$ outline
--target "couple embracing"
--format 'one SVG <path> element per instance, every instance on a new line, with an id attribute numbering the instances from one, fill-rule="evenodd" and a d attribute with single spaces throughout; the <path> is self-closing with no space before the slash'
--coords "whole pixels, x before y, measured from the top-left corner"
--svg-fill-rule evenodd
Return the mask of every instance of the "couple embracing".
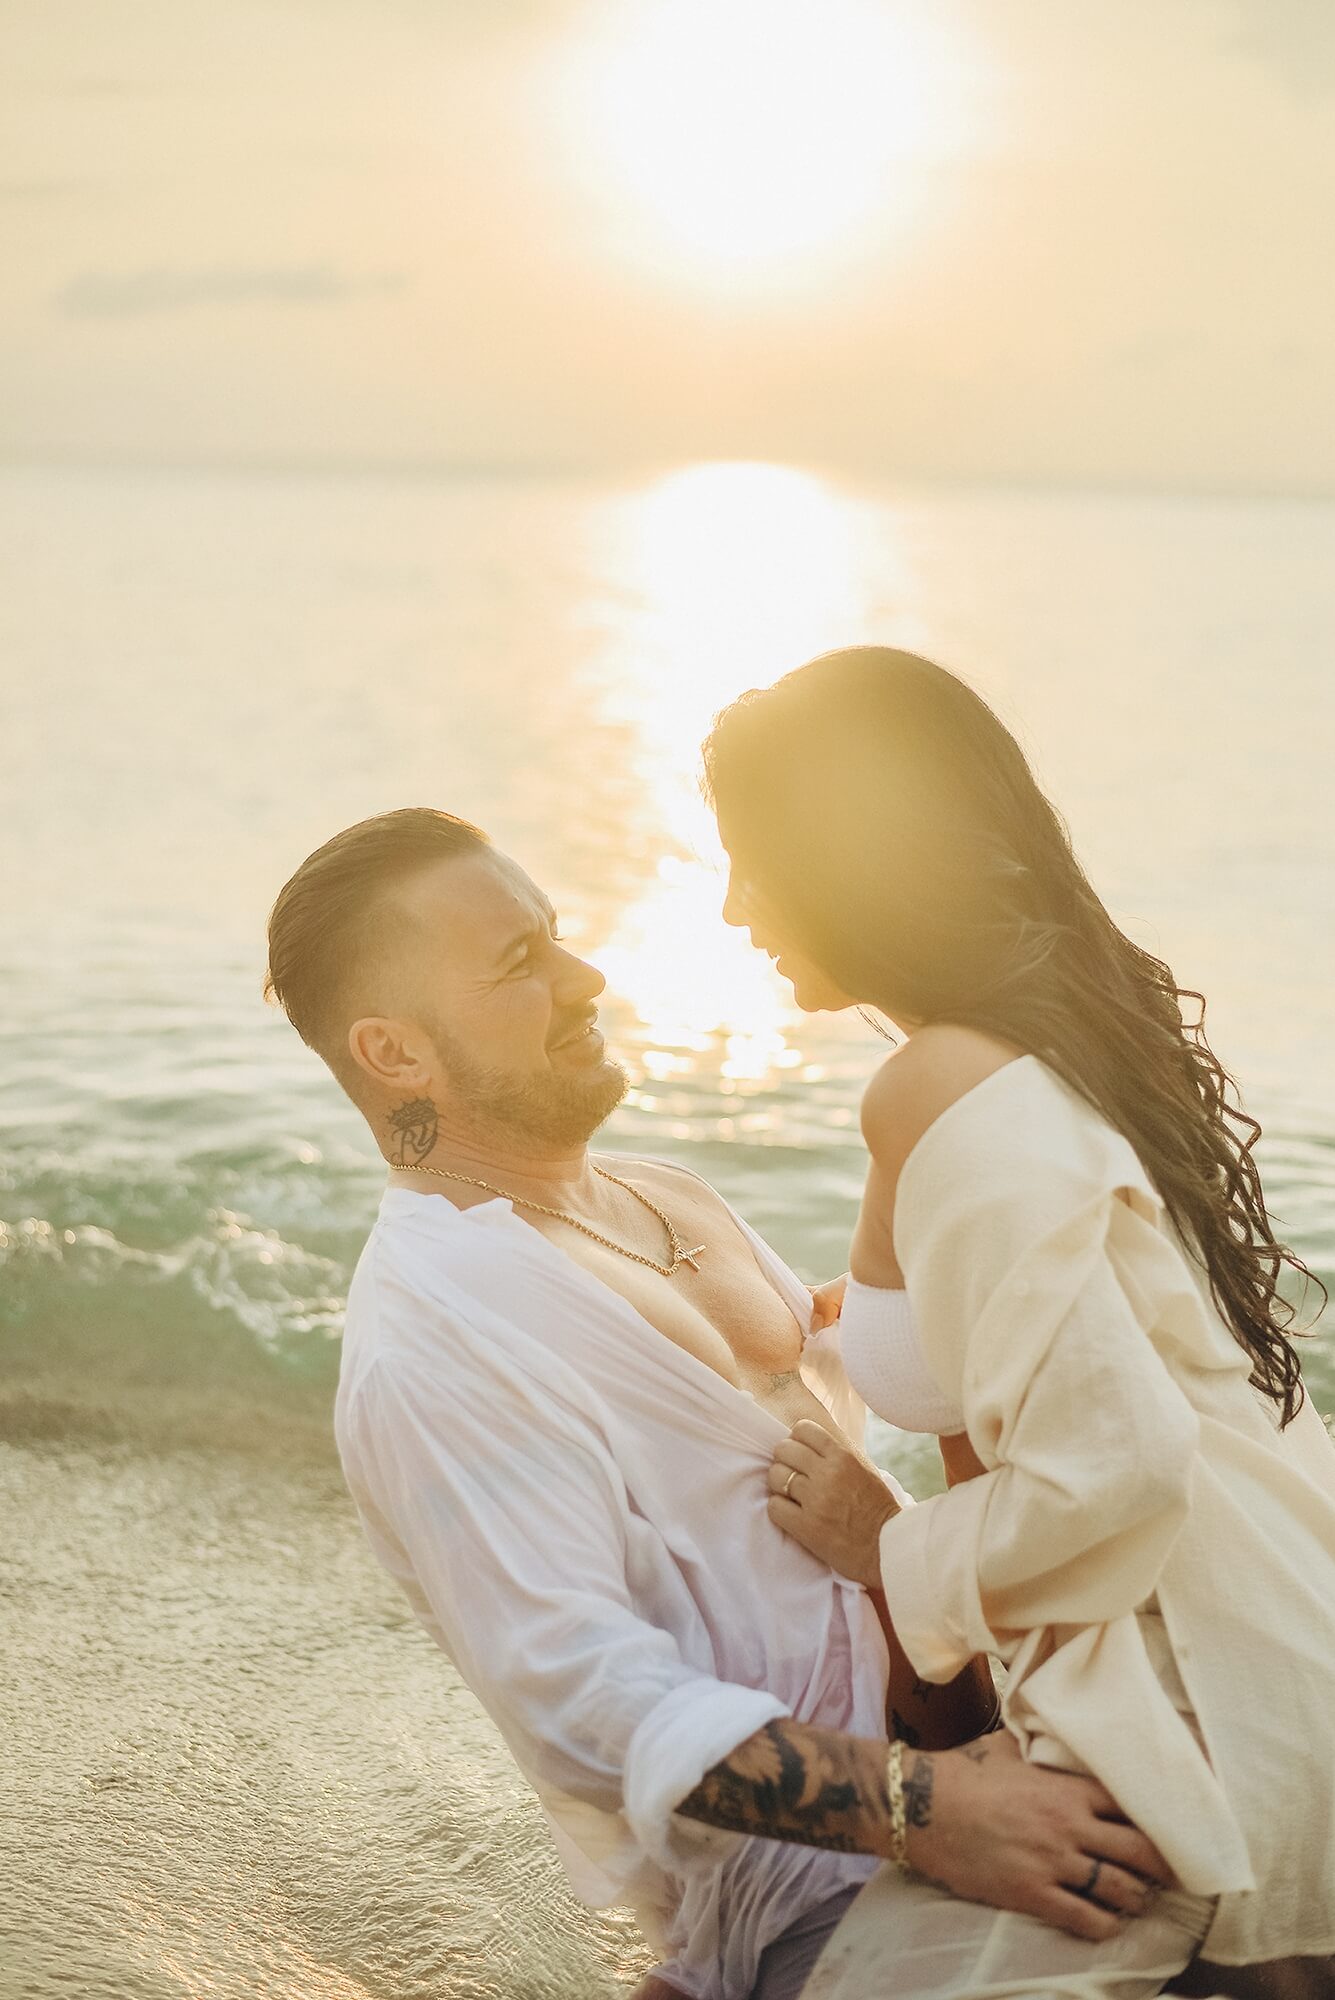
<path id="1" fill-rule="evenodd" d="M 1256 1137 L 1170 970 L 1122 936 L 1090 886 L 1018 746 L 975 692 L 928 660 L 871 646 L 825 656 L 724 712 L 706 745 L 706 782 L 732 868 L 724 914 L 773 957 L 805 1010 L 875 1006 L 903 1032 L 863 1099 L 869 1171 L 846 1279 L 812 1295 L 710 1185 L 679 1165 L 589 1152 L 626 1086 L 595 1025 L 602 976 L 566 948 L 543 890 L 471 825 L 430 809 L 393 812 L 338 834 L 297 869 L 270 916 L 269 988 L 369 1121 L 390 1180 L 350 1294 L 335 1425 L 347 1480 L 373 1548 L 494 1720 L 543 1805 L 575 1892 L 591 1905 L 632 1904 L 662 1960 L 642 2000 L 930 2000 L 1159 1993 L 1196 1960 L 1194 1992 L 1244 1990 L 1224 1968 L 1303 1958 L 1262 1990 L 1324 1992 L 1335 1941 L 1335 1449 L 1304 1390 L 1279 1278 L 1299 1263 L 1274 1237 L 1251 1148 Z M 866 1407 L 895 1424 L 939 1436 L 947 1490 L 918 1503 L 862 1455 Z"/>

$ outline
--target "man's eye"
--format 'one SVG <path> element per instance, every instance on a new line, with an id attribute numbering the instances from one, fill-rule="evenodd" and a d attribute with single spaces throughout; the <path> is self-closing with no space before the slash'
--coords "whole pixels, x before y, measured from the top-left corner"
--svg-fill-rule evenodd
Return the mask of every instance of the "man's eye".
<path id="1" fill-rule="evenodd" d="M 530 971 L 535 948 L 527 947 L 520 958 L 511 966 L 505 976 L 510 978 Z M 554 931 L 549 934 L 551 943 L 564 943 L 563 935 L 558 931 Z"/>

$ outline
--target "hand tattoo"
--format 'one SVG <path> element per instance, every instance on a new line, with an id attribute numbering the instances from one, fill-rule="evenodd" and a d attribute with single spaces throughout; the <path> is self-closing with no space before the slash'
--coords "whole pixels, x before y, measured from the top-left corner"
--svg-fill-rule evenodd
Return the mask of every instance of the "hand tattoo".
<path id="1" fill-rule="evenodd" d="M 871 1851 L 867 1828 L 873 1815 L 888 1822 L 888 1800 L 881 1772 L 884 1748 L 787 1718 L 775 1718 L 704 1775 L 700 1783 L 677 1808 L 681 1814 L 729 1830 L 844 1852 Z"/>
<path id="2" fill-rule="evenodd" d="M 389 1115 L 390 1141 L 393 1164 L 401 1166 L 407 1163 L 420 1163 L 434 1147 L 438 1132 L 438 1114 L 436 1106 L 430 1098 L 422 1097 L 405 1103 Z"/>
<path id="3" fill-rule="evenodd" d="M 933 1804 L 934 1766 L 931 1756 L 917 1755 L 903 1785 L 907 1824 L 916 1828 L 925 1828 L 930 1824 Z"/>

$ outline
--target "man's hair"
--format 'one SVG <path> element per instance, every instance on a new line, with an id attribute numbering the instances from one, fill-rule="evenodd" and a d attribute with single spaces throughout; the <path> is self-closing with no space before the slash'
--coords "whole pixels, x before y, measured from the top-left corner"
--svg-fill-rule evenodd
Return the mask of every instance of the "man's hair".
<path id="1" fill-rule="evenodd" d="M 323 1058 L 346 1089 L 355 1081 L 355 1067 L 346 1047 L 346 1032 L 356 1014 L 358 984 L 375 946 L 386 944 L 388 893 L 430 865 L 490 849 L 489 837 L 473 824 L 437 809 L 403 808 L 371 818 L 343 830 L 307 857 L 281 890 L 269 917 L 265 999 L 277 1002 L 304 1041 Z"/>

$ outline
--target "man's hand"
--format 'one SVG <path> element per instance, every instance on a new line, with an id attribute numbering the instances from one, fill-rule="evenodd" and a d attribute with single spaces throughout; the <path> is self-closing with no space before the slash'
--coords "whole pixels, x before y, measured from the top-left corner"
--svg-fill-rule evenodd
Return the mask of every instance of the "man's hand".
<path id="1" fill-rule="evenodd" d="M 1103 1942 L 1146 1906 L 1154 1884 L 1172 1882 L 1158 1850 L 1123 1818 L 1111 1797 L 1092 1779 L 1025 1764 L 1011 1738 L 998 1733 L 952 1751 L 903 1753 L 909 1863 L 920 1873 L 963 1898 L 1032 1916 L 1080 1938 Z M 734 1831 L 831 1850 L 889 1857 L 893 1846 L 885 1740 L 851 1736 L 790 1717 L 777 1717 L 710 1769 L 677 1809 L 683 1816 Z"/>
<path id="2" fill-rule="evenodd" d="M 950 1752 L 904 1754 L 903 1764 L 908 1825 L 908 1860 L 917 1871 L 962 1898 L 1029 1915 L 1081 1939 L 1104 1941 L 1116 1935 L 1124 1918 L 1144 1911 L 1156 1884 L 1171 1885 L 1173 1876 L 1155 1847 L 1124 1818 L 1114 1800 L 1095 1780 L 1024 1763 L 1015 1741 L 1002 1731 Z"/>
<path id="3" fill-rule="evenodd" d="M 898 1503 L 872 1464 L 812 1419 L 803 1419 L 777 1448 L 768 1475 L 770 1520 L 841 1574 L 874 1589 L 880 1587 L 879 1535 L 885 1522 L 899 1511 Z"/>

